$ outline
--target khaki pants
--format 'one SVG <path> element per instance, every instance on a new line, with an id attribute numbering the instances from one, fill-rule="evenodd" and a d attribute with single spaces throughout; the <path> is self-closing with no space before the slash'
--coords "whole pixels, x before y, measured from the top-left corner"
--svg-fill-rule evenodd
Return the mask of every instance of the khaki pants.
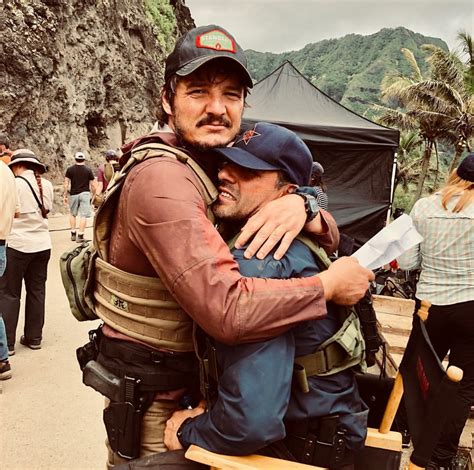
<path id="1" fill-rule="evenodd" d="M 165 452 L 167 449 L 164 444 L 164 431 L 167 421 L 178 407 L 177 401 L 169 400 L 155 400 L 151 405 L 143 416 L 141 437 L 140 456 L 141 457 L 160 452 Z M 121 457 L 112 450 L 107 439 L 106 439 L 106 444 L 108 452 L 108 459 L 106 467 L 110 469 L 119 464 L 130 461 Z M 110 401 L 106 399 L 106 408 Z"/>

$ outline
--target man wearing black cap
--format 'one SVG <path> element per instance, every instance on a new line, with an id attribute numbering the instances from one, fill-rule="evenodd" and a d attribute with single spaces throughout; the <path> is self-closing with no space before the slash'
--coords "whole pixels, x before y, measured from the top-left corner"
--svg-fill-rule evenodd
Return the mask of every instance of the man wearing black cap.
<path id="1" fill-rule="evenodd" d="M 108 262 L 125 274 L 159 278 L 167 292 L 164 296 L 170 306 L 178 305 L 213 337 L 225 344 L 261 340 L 278 335 L 299 322 L 319 318 L 326 313 L 326 298 L 342 304 L 353 304 L 364 294 L 372 274 L 352 260 L 340 260 L 322 275 L 290 280 L 267 280 L 242 277 L 228 248 L 210 220 L 205 200 L 205 189 L 181 156 L 180 159 L 168 157 L 150 158 L 131 169 L 125 181 L 115 212 L 108 250 Z M 158 130 L 124 147 L 121 163 L 127 162 L 132 152 L 148 143 L 158 143 L 183 150 L 192 157 L 211 180 L 217 182 L 217 161 L 207 150 L 232 143 L 239 130 L 246 92 L 252 84 L 243 52 L 231 34 L 216 25 L 194 28 L 181 38 L 167 60 Z M 165 356 L 156 366 L 165 369 L 168 362 L 182 362 L 187 369 L 192 355 L 190 319 L 182 311 L 175 322 L 137 307 L 138 314 L 131 315 L 126 311 L 129 303 L 125 300 L 105 311 L 106 302 L 100 316 L 106 321 L 102 331 L 105 342 L 113 340 L 114 350 L 131 344 L 142 349 L 140 357 Z M 280 257 L 308 219 L 306 229 L 319 234 L 319 242 L 330 252 L 337 244 L 337 228 L 331 216 L 326 212 L 317 213 L 309 198 L 289 195 L 267 205 L 244 227 L 238 242 L 245 243 L 254 233 L 258 232 L 244 253 L 251 257 L 263 243 L 259 256 L 265 256 L 281 238 L 275 257 Z M 162 433 L 166 419 L 176 408 L 183 391 L 164 389 L 163 384 L 142 420 L 140 455 L 165 450 Z M 111 358 L 122 373 L 129 375 L 123 354 L 119 352 Z M 120 461 L 116 452 L 109 452 L 109 467 Z M 348 276 L 352 281 L 348 289 L 341 287 Z M 121 451 L 113 438 L 112 449 Z M 131 325 L 138 326 L 132 333 Z M 105 412 L 110 416 L 114 409 Z"/>
<path id="2" fill-rule="evenodd" d="M 344 468 L 352 462 L 351 450 L 362 448 L 366 434 L 367 408 L 360 399 L 352 368 L 364 364 L 364 346 L 357 319 L 353 320 L 350 328 L 354 328 L 353 349 L 349 357 L 320 371 L 321 376 L 312 376 L 307 379 L 308 389 L 303 392 L 297 380 L 291 390 L 294 359 L 314 353 L 322 343 L 333 337 L 340 327 L 338 306 L 328 302 L 328 316 L 321 320 L 305 322 L 276 338 L 247 345 L 230 346 L 217 342 L 213 344 L 216 358 L 207 357 L 209 365 L 217 360 L 218 383 L 208 412 L 196 416 L 203 408 L 190 411 L 178 411 L 168 423 L 164 442 L 172 449 L 195 444 L 212 451 L 229 455 L 244 455 L 253 453 L 272 443 L 287 438 L 280 444 L 298 461 L 323 467 Z M 214 214 L 230 228 L 231 237 L 265 203 L 296 191 L 309 183 L 312 160 L 310 151 L 301 139 L 285 128 L 270 123 L 257 123 L 253 129 L 245 133 L 233 146 L 216 150 L 225 159 L 219 172 L 219 196 L 213 207 Z M 244 259 L 243 249 L 233 249 L 233 255 L 239 264 L 240 272 L 246 276 L 281 279 L 314 275 L 321 271 L 309 247 L 300 240 L 294 240 L 281 260 L 276 261 L 270 253 L 263 259 Z M 332 455 L 321 455 L 321 449 L 310 445 L 307 431 L 308 427 L 319 430 L 317 441 L 333 442 L 337 434 L 342 441 Z M 303 451 L 307 439 L 307 452 L 312 455 L 306 458 Z M 330 358 L 329 349 L 321 353 Z M 343 329 L 347 335 L 348 328 L 346 323 Z"/>

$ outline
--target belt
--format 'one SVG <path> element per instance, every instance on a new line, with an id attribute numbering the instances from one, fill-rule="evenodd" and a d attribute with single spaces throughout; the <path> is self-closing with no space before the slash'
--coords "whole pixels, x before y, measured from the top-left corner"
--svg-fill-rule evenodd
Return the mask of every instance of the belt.
<path id="1" fill-rule="evenodd" d="M 98 344 L 98 351 L 97 362 L 119 377 L 130 376 L 140 380 L 140 391 L 167 391 L 194 386 L 198 379 L 198 368 L 194 353 L 171 353 L 156 351 L 141 345 L 122 340 L 111 339 L 101 335 Z"/>
<path id="2" fill-rule="evenodd" d="M 129 341 L 109 338 L 102 334 L 100 339 L 98 348 L 99 352 L 108 357 L 135 364 L 148 365 L 155 365 L 160 364 L 172 369 L 184 372 L 188 372 L 197 365 L 196 358 L 194 352 L 184 353 L 178 353 L 169 351 L 160 351 L 135 343 Z"/>

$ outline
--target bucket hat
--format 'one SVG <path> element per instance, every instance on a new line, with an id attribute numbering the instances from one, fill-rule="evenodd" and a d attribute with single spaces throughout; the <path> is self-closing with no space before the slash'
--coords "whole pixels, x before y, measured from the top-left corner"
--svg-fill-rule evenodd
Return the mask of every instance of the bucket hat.
<path id="1" fill-rule="evenodd" d="M 34 165 L 38 170 L 38 172 L 42 174 L 46 172 L 47 168 L 45 164 L 42 163 L 39 159 L 34 153 L 34 152 L 28 149 L 19 149 L 14 151 L 8 164 L 9 168 L 13 166 L 20 163 L 29 163 Z"/>

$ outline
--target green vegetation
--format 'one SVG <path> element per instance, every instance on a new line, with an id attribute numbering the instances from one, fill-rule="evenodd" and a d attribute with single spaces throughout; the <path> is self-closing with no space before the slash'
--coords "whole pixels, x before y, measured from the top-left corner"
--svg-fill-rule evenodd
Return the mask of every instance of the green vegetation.
<path id="1" fill-rule="evenodd" d="M 380 103 L 380 85 L 385 75 L 391 70 L 396 69 L 405 74 L 410 71 L 401 51 L 402 47 L 413 51 L 415 58 L 419 61 L 422 72 L 427 74 L 429 67 L 425 60 L 428 54 L 421 46 L 428 43 L 447 51 L 447 46 L 441 39 L 426 37 L 401 27 L 395 29 L 384 29 L 372 35 L 366 36 L 350 34 L 338 39 L 330 39 L 307 45 L 301 50 L 282 53 L 283 54 L 263 53 L 250 50 L 246 52 L 252 77 L 258 81 L 265 77 L 286 60 L 291 61 L 296 68 L 316 86 L 332 98 L 348 108 L 360 114 L 368 113 L 367 117 L 372 117 L 371 105 Z"/>
<path id="2" fill-rule="evenodd" d="M 167 54 L 171 51 L 174 46 L 174 41 L 170 41 L 174 36 L 174 32 L 176 29 L 176 20 L 173 8 L 170 4 L 170 0 L 144 0 L 145 11 L 147 16 L 153 24 L 154 32 L 164 52 Z"/>
<path id="3" fill-rule="evenodd" d="M 397 69 L 387 74 L 382 83 L 382 99 L 387 105 L 373 107 L 379 114 L 379 122 L 392 127 L 396 127 L 403 131 L 409 131 L 414 140 L 422 143 L 423 149 L 422 156 L 414 155 L 413 149 L 408 149 L 400 171 L 409 181 L 417 173 L 417 182 L 412 201 L 418 200 L 424 190 L 432 191 L 438 187 L 440 176 L 444 174 L 442 162 L 439 157 L 439 147 L 444 144 L 454 149 L 454 158 L 451 157 L 450 170 L 456 168 L 464 151 L 470 151 L 474 132 L 474 97 L 470 88 L 473 81 L 472 54 L 470 63 L 464 64 L 461 57 L 433 45 L 425 45 L 421 47 L 429 54 L 426 61 L 429 65 L 428 73 L 423 74 L 420 65 L 412 51 L 403 47 L 402 51 L 410 72 L 406 74 Z M 432 155 L 436 156 L 433 184 L 428 177 L 433 165 Z M 470 40 L 469 35 L 465 34 L 460 40 Z"/>
<path id="4" fill-rule="evenodd" d="M 354 111 L 378 122 L 401 130 L 394 206 L 410 210 L 413 204 L 422 194 L 437 190 L 451 170 L 457 166 L 463 154 L 473 148 L 474 130 L 474 45 L 471 35 L 464 31 L 458 33 L 459 47 L 457 53 L 449 52 L 446 44 L 440 39 L 427 37 L 401 27 L 394 29 L 383 29 L 377 33 L 369 36 L 350 34 L 342 38 L 326 40 L 305 46 L 302 50 L 277 54 L 246 51 L 252 77 L 257 81 L 264 78 L 287 59 L 317 87 L 341 104 Z"/>

